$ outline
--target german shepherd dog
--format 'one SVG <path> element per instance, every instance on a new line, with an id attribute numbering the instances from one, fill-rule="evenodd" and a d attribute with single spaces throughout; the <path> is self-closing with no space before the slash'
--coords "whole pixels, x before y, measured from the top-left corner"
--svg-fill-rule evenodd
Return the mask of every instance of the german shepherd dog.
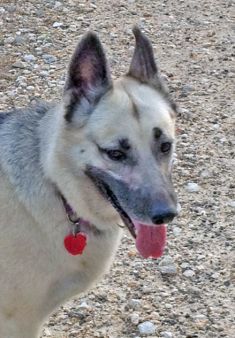
<path id="1" fill-rule="evenodd" d="M 79 43 L 72 57 L 61 102 L 54 104 L 44 103 L 25 109 L 0 114 L 0 306 L 0 338 L 29 338 L 38 337 L 41 325 L 54 309 L 71 297 L 88 290 L 109 267 L 120 241 L 123 225 L 129 229 L 136 242 L 137 249 L 142 256 L 156 258 L 162 255 L 166 241 L 166 224 L 177 215 L 177 203 L 171 180 L 171 171 L 175 142 L 174 128 L 176 108 L 169 96 L 154 59 L 153 51 L 150 41 L 136 26 L 133 30 L 136 42 L 134 53 L 128 73 L 117 80 L 112 81 L 103 48 L 96 34 L 89 32 Z"/>

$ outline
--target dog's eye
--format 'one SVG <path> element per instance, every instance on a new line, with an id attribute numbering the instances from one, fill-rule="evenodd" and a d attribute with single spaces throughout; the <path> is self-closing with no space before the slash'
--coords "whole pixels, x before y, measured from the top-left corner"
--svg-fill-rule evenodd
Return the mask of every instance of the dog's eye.
<path id="1" fill-rule="evenodd" d="M 169 142 L 165 142 L 161 144 L 161 149 L 160 147 L 161 151 L 161 152 L 166 153 L 168 153 L 171 149 L 172 144 Z"/>
<path id="2" fill-rule="evenodd" d="M 106 155 L 112 160 L 115 161 L 122 161 L 126 159 L 126 154 L 123 152 L 119 150 L 107 150 L 109 149 L 105 150 Z"/>

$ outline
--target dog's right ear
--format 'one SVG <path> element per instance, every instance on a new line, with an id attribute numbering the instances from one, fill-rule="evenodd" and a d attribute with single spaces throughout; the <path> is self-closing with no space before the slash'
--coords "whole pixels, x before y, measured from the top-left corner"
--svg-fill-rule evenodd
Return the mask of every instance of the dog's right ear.
<path id="1" fill-rule="evenodd" d="M 65 119 L 69 122 L 73 120 L 75 113 L 79 115 L 80 110 L 82 120 L 91 113 L 94 107 L 105 93 L 112 87 L 112 83 L 110 73 L 104 51 L 99 39 L 95 33 L 89 32 L 81 41 L 78 45 L 73 55 L 69 66 L 67 79 L 64 90 L 65 112 Z M 76 116 L 76 120 L 79 121 L 79 116 Z"/>

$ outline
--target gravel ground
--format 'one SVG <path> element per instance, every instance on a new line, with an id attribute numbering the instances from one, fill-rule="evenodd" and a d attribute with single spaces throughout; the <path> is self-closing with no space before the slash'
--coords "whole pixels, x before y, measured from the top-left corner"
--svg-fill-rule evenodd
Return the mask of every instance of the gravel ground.
<path id="1" fill-rule="evenodd" d="M 182 209 L 180 217 L 169 227 L 168 246 L 164 257 L 159 260 L 142 260 L 137 254 L 132 240 L 126 232 L 111 271 L 88 295 L 71 300 L 55 313 L 44 327 L 42 337 L 66 338 L 70 337 L 135 338 L 139 337 L 192 338 L 234 338 L 234 266 L 232 254 L 234 239 L 235 184 L 234 179 L 234 122 L 232 118 L 235 70 L 233 62 L 234 48 L 232 37 L 234 1 L 230 0 L 156 0 L 100 1 L 8 0 L 0 0 L 0 86 L 1 92 L 0 109 L 5 110 L 15 106 L 19 107 L 38 97 L 51 100 L 59 97 L 64 83 L 66 65 L 79 37 L 89 29 L 97 31 L 106 48 L 114 76 L 126 72 L 133 49 L 134 40 L 130 30 L 136 22 L 151 38 L 163 72 L 170 82 L 170 86 L 181 109 L 178 119 L 178 153 L 174 175 Z"/>

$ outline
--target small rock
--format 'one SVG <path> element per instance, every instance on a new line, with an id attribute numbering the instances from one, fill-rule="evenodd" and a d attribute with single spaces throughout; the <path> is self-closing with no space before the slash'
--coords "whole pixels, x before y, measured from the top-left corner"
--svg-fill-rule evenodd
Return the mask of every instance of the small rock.
<path id="1" fill-rule="evenodd" d="M 190 120 L 192 118 L 193 114 L 188 110 L 184 108 L 181 108 L 179 112 L 180 115 L 187 120 Z"/>
<path id="2" fill-rule="evenodd" d="M 17 45 L 23 45 L 25 42 L 25 38 L 23 36 L 19 35 L 17 35 L 14 40 L 14 44 Z"/>
<path id="3" fill-rule="evenodd" d="M 228 205 L 233 208 L 235 208 L 235 200 L 228 202 Z"/>
<path id="4" fill-rule="evenodd" d="M 196 315 L 193 317 L 195 324 L 198 329 L 202 329 L 207 325 L 209 321 L 207 317 L 205 315 L 199 314 L 197 315 Z"/>
<path id="5" fill-rule="evenodd" d="M 12 5 L 10 5 L 6 7 L 6 10 L 10 13 L 14 13 L 16 10 L 16 6 Z"/>
<path id="6" fill-rule="evenodd" d="M 166 338 L 173 338 L 173 334 L 172 333 L 168 331 L 163 331 L 165 332 L 161 332 L 161 337 Z"/>
<path id="7" fill-rule="evenodd" d="M 39 17 L 44 17 L 44 11 L 42 9 L 38 9 L 35 13 L 36 16 Z"/>
<path id="8" fill-rule="evenodd" d="M 79 305 L 80 310 L 81 309 L 89 309 L 90 308 L 88 304 L 84 301 Z"/>
<path id="9" fill-rule="evenodd" d="M 34 55 L 30 54 L 26 55 L 23 56 L 24 61 L 29 62 L 34 62 L 36 59 Z"/>
<path id="10" fill-rule="evenodd" d="M 210 177 L 210 172 L 206 169 L 204 170 L 200 173 L 200 175 L 203 179 L 204 178 Z"/>
<path id="11" fill-rule="evenodd" d="M 201 189 L 200 188 L 198 184 L 194 182 L 190 182 L 186 185 L 185 189 L 189 192 L 192 193 L 197 192 Z"/>
<path id="12" fill-rule="evenodd" d="M 42 71 L 39 73 L 41 75 L 39 76 L 46 77 L 49 75 L 48 71 Z"/>
<path id="13" fill-rule="evenodd" d="M 145 286 L 147 285 L 143 286 L 142 291 L 144 294 L 150 294 L 153 290 L 154 289 L 150 286 Z"/>
<path id="14" fill-rule="evenodd" d="M 135 325 L 139 324 L 139 320 L 140 320 L 139 315 L 140 314 L 134 313 L 130 315 L 130 319 L 133 324 Z"/>
<path id="15" fill-rule="evenodd" d="M 184 262 L 180 265 L 182 269 L 186 269 L 189 268 L 190 265 L 188 264 L 190 263 Z"/>
<path id="16" fill-rule="evenodd" d="M 177 268 L 171 256 L 165 256 L 161 261 L 159 264 L 158 268 L 163 275 L 175 275 L 177 272 Z"/>
<path id="17" fill-rule="evenodd" d="M 173 233 L 175 237 L 179 236 L 181 234 L 182 230 L 182 229 L 176 226 L 174 227 L 173 228 Z"/>
<path id="18" fill-rule="evenodd" d="M 9 37 L 5 39 L 4 40 L 4 44 L 12 44 L 14 41 L 15 40 L 14 37 Z"/>
<path id="19" fill-rule="evenodd" d="M 52 336 L 52 334 L 50 330 L 48 329 L 50 328 L 45 328 L 44 330 L 44 334 L 46 334 L 48 336 Z"/>
<path id="20" fill-rule="evenodd" d="M 27 90 L 32 91 L 35 89 L 34 86 L 27 86 L 26 90 L 27 88 Z"/>
<path id="21" fill-rule="evenodd" d="M 151 335 L 155 334 L 156 330 L 156 326 L 153 323 L 149 321 L 146 321 L 138 325 L 139 333 L 140 331 L 141 336 L 150 335 Z"/>
<path id="22" fill-rule="evenodd" d="M 42 57 L 45 63 L 49 64 L 53 63 L 57 61 L 57 57 L 54 56 L 49 54 L 43 54 Z"/>
<path id="23" fill-rule="evenodd" d="M 180 95 L 178 96 L 183 97 L 187 97 L 192 90 L 193 92 L 193 87 L 190 85 L 184 85 L 181 90 L 182 90 Z"/>
<path id="24" fill-rule="evenodd" d="M 12 67 L 15 68 L 24 69 L 25 68 L 25 64 L 24 63 L 20 61 L 15 61 L 17 62 L 13 63 Z"/>
<path id="25" fill-rule="evenodd" d="M 57 1 L 55 1 L 55 3 L 54 8 L 58 8 L 62 7 L 63 4 L 61 2 Z"/>
<path id="26" fill-rule="evenodd" d="M 196 273 L 192 270 L 188 269 L 184 271 L 183 274 L 184 276 L 189 278 L 194 276 L 195 274 Z"/>
<path id="27" fill-rule="evenodd" d="M 213 273 L 211 276 L 213 279 L 219 279 L 220 275 L 220 273 L 218 272 Z"/>
<path id="28" fill-rule="evenodd" d="M 58 28 L 63 26 L 63 23 L 59 22 L 54 22 L 53 24 L 53 28 Z"/>
<path id="29" fill-rule="evenodd" d="M 180 203 L 178 201 L 177 206 L 177 210 L 178 214 L 181 212 L 182 208 Z"/>
<path id="30" fill-rule="evenodd" d="M 141 304 L 141 300 L 137 299 L 131 299 L 129 302 L 129 306 L 130 308 L 135 309 L 140 308 Z"/>

